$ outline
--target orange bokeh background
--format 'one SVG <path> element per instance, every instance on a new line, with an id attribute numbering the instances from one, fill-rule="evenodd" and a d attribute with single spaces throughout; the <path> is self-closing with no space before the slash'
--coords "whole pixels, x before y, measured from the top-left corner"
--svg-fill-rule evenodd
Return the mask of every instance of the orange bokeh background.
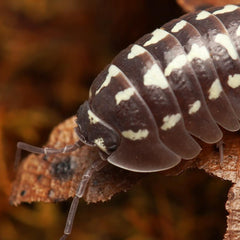
<path id="1" fill-rule="evenodd" d="M 147 33 L 171 19 L 179 16 L 184 13 L 174 1 L 124 0 L 19 0 L 6 0 L 0 2 L 0 240 L 47 240 L 58 239 L 62 234 L 68 209 L 69 203 L 47 204 L 43 203 L 27 204 L 17 207 L 10 206 L 8 200 L 14 175 L 13 167 L 16 142 L 20 140 L 36 145 L 44 144 L 52 127 L 75 113 L 78 107 L 88 96 L 88 89 L 95 76 L 119 51 Z M 227 198 L 228 183 L 212 177 L 201 171 L 193 170 L 176 177 L 165 177 L 160 174 L 154 174 L 145 179 L 137 186 L 127 193 L 122 193 L 106 203 L 92 204 L 88 205 L 82 201 L 79 207 L 72 234 L 70 239 L 97 240 L 160 240 L 222 239 L 226 226 L 224 204 Z"/>

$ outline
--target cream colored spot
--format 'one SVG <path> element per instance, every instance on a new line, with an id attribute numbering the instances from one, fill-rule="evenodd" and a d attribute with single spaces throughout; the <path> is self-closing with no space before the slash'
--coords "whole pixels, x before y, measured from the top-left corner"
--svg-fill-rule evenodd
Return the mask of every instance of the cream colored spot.
<path id="1" fill-rule="evenodd" d="M 202 11 L 197 15 L 196 20 L 202 20 L 208 18 L 211 14 L 209 12 L 205 11 Z"/>
<path id="2" fill-rule="evenodd" d="M 120 72 L 121 74 L 121 70 L 117 67 L 115 65 L 111 65 L 108 70 L 108 74 L 105 80 L 100 87 L 96 92 L 97 95 L 103 88 L 108 86 L 110 82 L 112 77 L 116 77 Z"/>
<path id="3" fill-rule="evenodd" d="M 209 94 L 208 98 L 211 100 L 217 99 L 220 95 L 222 91 L 223 91 L 222 86 L 219 80 L 220 79 L 216 79 L 212 84 L 208 92 L 209 92 Z"/>
<path id="4" fill-rule="evenodd" d="M 165 31 L 162 29 L 156 29 L 156 30 L 152 32 L 152 36 L 151 39 L 144 43 L 144 46 L 147 46 L 158 43 L 158 42 L 166 37 L 169 33 Z"/>
<path id="5" fill-rule="evenodd" d="M 174 33 L 179 31 L 184 28 L 187 24 L 188 23 L 184 20 L 179 21 L 181 22 L 176 23 L 176 24 L 171 30 L 171 32 L 175 32 Z"/>
<path id="6" fill-rule="evenodd" d="M 92 96 L 92 92 L 90 87 L 89 92 L 89 98 L 93 97 Z"/>
<path id="7" fill-rule="evenodd" d="M 88 110 L 88 116 L 90 123 L 91 124 L 95 124 L 101 121 L 100 120 L 91 110 Z"/>
<path id="8" fill-rule="evenodd" d="M 239 26 L 236 31 L 236 35 L 239 36 L 240 36 L 240 26 Z"/>
<path id="9" fill-rule="evenodd" d="M 232 5 L 227 5 L 225 6 L 221 9 L 214 12 L 213 13 L 214 15 L 227 13 L 235 11 L 237 8 L 238 10 L 238 6 Z"/>
<path id="10" fill-rule="evenodd" d="M 135 58 L 135 57 L 140 55 L 146 52 L 146 50 L 142 47 L 138 45 L 133 45 L 132 49 L 131 47 L 131 52 L 129 53 L 127 57 L 128 59 L 132 59 Z"/>
<path id="11" fill-rule="evenodd" d="M 155 64 L 153 64 L 151 68 L 145 73 L 144 78 L 144 85 L 147 86 L 156 86 L 162 88 L 160 89 L 165 89 L 169 87 L 167 80 L 162 71 L 156 62 Z"/>
<path id="12" fill-rule="evenodd" d="M 171 115 L 169 115 L 165 116 L 163 119 L 164 124 L 161 127 L 161 129 L 165 131 L 174 127 L 177 123 L 178 122 L 179 122 L 181 118 L 181 114 L 179 113 Z"/>
<path id="13" fill-rule="evenodd" d="M 94 140 L 94 142 L 102 151 L 107 152 L 106 146 L 105 146 L 103 138 L 98 138 Z"/>
<path id="14" fill-rule="evenodd" d="M 116 104 L 118 105 L 120 102 L 129 100 L 131 97 L 132 96 L 133 96 L 135 91 L 134 90 L 133 88 L 128 88 L 124 90 L 119 92 L 115 95 Z"/>
<path id="15" fill-rule="evenodd" d="M 230 38 L 227 35 L 223 34 L 217 34 L 215 38 L 215 42 L 219 43 L 221 45 L 228 51 L 228 53 L 232 59 L 236 60 L 237 58 L 238 60 L 238 54 L 235 49 L 232 43 Z"/>
<path id="16" fill-rule="evenodd" d="M 187 59 L 185 55 L 179 55 L 173 59 L 167 66 L 164 72 L 165 76 L 170 76 L 170 75 L 172 72 L 173 71 L 176 69 L 180 69 L 181 68 L 187 63 Z"/>
<path id="17" fill-rule="evenodd" d="M 149 136 L 149 131 L 146 129 L 140 129 L 136 132 L 135 132 L 131 130 L 127 130 L 122 132 L 123 137 L 124 137 L 131 140 L 135 141 L 137 140 L 141 140 L 145 138 L 147 138 L 148 134 Z"/>
<path id="18" fill-rule="evenodd" d="M 201 104 L 200 100 L 195 101 L 192 105 L 191 103 L 189 106 L 189 110 L 188 113 L 191 115 L 195 113 L 200 109 L 201 105 Z"/>
<path id="19" fill-rule="evenodd" d="M 190 51 L 187 56 L 188 60 L 189 61 L 191 62 L 194 58 L 198 58 L 204 61 L 210 58 L 209 52 L 208 51 L 206 47 L 205 46 L 201 46 L 201 47 L 194 43 L 192 46 Z"/>
<path id="20" fill-rule="evenodd" d="M 228 82 L 227 82 L 230 87 L 232 88 L 236 88 L 240 86 L 240 74 L 235 74 L 233 75 L 229 75 Z"/>

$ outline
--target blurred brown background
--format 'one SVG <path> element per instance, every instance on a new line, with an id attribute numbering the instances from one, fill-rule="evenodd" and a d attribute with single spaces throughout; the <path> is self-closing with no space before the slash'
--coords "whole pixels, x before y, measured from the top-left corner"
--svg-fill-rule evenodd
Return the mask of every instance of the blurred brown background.
<path id="1" fill-rule="evenodd" d="M 10 206 L 8 200 L 14 175 L 13 166 L 16 142 L 20 140 L 40 146 L 46 142 L 49 133 L 53 126 L 75 113 L 78 107 L 88 96 L 88 90 L 91 83 L 100 70 L 122 49 L 139 38 L 145 33 L 150 32 L 172 18 L 179 16 L 183 13 L 174 1 L 122 0 L 6 0 L 0 2 L 0 240 L 46 240 L 58 239 L 62 234 L 70 202 L 53 204 L 38 203 L 16 207 Z M 213 240 L 222 239 L 226 226 L 224 204 L 227 198 L 227 192 L 230 184 L 209 176 L 201 171 L 193 170 L 176 177 L 164 177 L 159 174 L 153 174 L 129 192 L 120 194 L 107 203 L 92 204 L 88 205 L 82 201 L 79 207 L 72 234 L 70 239 L 103 240 L 176 240 L 185 240 L 198 239 Z"/>

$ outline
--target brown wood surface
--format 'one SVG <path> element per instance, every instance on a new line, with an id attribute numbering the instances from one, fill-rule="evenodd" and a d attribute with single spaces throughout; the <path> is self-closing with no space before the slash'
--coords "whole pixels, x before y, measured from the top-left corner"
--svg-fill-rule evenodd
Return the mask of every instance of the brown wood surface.
<path id="1" fill-rule="evenodd" d="M 76 151 L 68 154 L 60 154 L 44 159 L 43 155 L 30 154 L 27 158 L 23 160 L 18 170 L 15 182 L 13 184 L 11 199 L 12 204 L 17 205 L 23 202 L 33 202 L 37 201 L 50 202 L 61 201 L 73 196 L 75 192 L 82 174 L 87 167 L 95 160 L 99 157 L 97 151 L 93 148 L 85 146 Z M 240 136 L 239 132 L 231 133 L 224 131 L 223 145 L 224 151 L 224 159 L 221 163 L 219 151 L 216 145 L 201 144 L 203 150 L 197 158 L 189 161 L 182 161 L 179 165 L 172 169 L 161 173 L 167 175 L 176 175 L 191 167 L 205 170 L 209 174 L 214 175 L 224 180 L 228 180 L 234 183 L 229 192 L 226 208 L 229 214 L 227 218 L 227 230 L 224 239 L 232 239 L 230 240 L 240 239 L 240 220 L 239 216 L 240 206 L 240 194 L 239 187 L 240 183 L 239 179 L 240 163 L 239 159 L 240 153 Z M 101 170 L 93 175 L 84 197 L 87 202 L 96 202 L 109 200 L 115 194 L 119 192 L 128 190 L 147 174 L 135 173 L 120 169 L 109 164 Z M 45 146 L 57 148 L 60 148 L 67 144 L 72 144 L 78 139 L 73 129 L 75 125 L 74 121 L 75 117 L 71 117 L 56 127 L 55 127 L 51 134 L 48 142 Z"/>

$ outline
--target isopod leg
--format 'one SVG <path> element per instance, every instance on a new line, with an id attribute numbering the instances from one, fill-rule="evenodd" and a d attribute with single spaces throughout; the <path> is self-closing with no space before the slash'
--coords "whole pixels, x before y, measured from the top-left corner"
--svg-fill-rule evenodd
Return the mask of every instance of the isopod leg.
<path id="1" fill-rule="evenodd" d="M 101 160 L 103 159 L 99 159 L 96 161 L 88 168 L 83 175 L 78 187 L 77 191 L 74 198 L 73 198 L 66 222 L 64 233 L 60 239 L 61 240 L 65 240 L 71 233 L 75 215 L 76 213 L 79 201 L 79 200 L 84 194 L 89 181 L 91 178 L 94 172 L 98 171 L 104 167 L 107 163 L 108 162 Z"/>
<path id="2" fill-rule="evenodd" d="M 15 167 L 17 167 L 20 161 L 21 155 L 21 151 L 24 150 L 32 153 L 41 154 L 45 154 L 46 156 L 52 154 L 65 153 L 74 151 L 78 148 L 84 144 L 80 141 L 77 142 L 71 145 L 67 145 L 63 148 L 58 149 L 45 147 L 46 148 L 42 148 L 38 147 L 22 142 L 18 142 L 17 145 L 17 149 L 15 157 Z"/>
<path id="3" fill-rule="evenodd" d="M 220 167 L 223 163 L 224 159 L 224 152 L 223 147 L 224 143 L 223 140 L 220 140 L 216 145 L 217 149 L 218 147 L 219 152 L 220 162 Z"/>

